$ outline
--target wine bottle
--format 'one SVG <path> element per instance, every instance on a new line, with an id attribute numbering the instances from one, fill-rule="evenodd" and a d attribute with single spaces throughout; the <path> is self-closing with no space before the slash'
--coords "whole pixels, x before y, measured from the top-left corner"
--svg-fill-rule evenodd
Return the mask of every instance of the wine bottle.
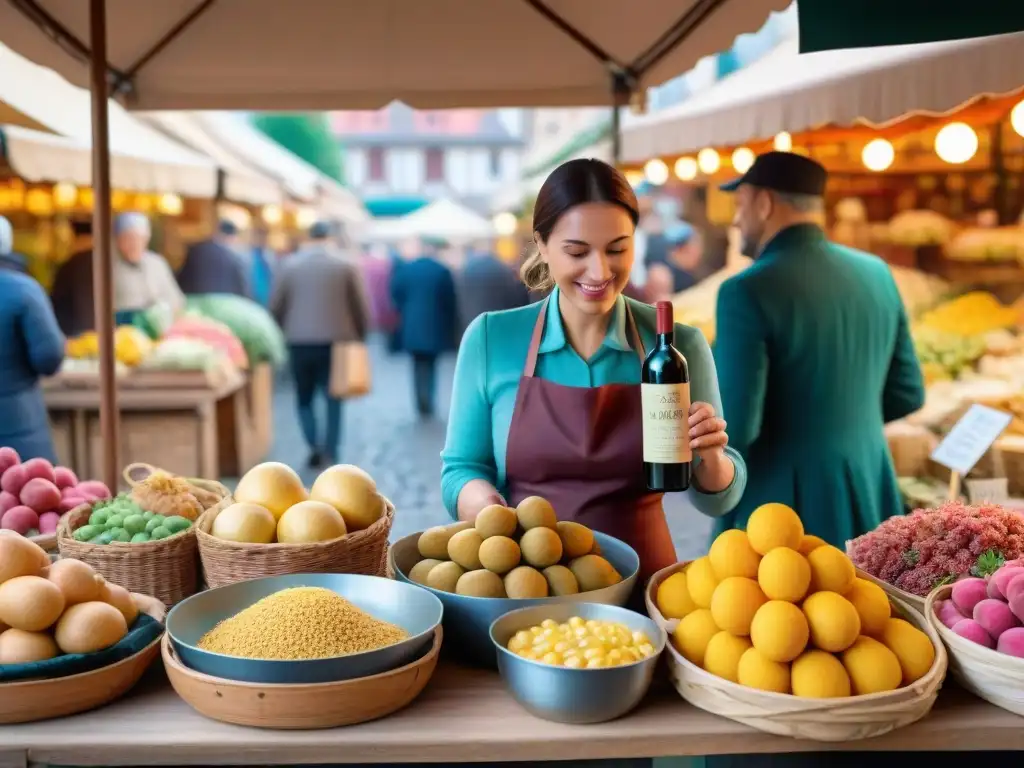
<path id="1" fill-rule="evenodd" d="M 641 381 L 643 445 L 643 457 L 647 488 L 655 492 L 673 492 L 684 491 L 690 486 L 692 457 L 688 424 L 690 401 L 688 365 L 686 359 L 674 346 L 674 324 L 672 303 L 660 300 L 656 305 L 656 323 L 657 341 L 643 363 Z"/>

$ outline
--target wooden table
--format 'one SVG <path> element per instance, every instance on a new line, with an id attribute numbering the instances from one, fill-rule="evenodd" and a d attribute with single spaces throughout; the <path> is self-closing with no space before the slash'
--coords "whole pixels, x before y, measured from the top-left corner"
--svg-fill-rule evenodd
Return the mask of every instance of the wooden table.
<path id="1" fill-rule="evenodd" d="M 358 726 L 318 731 L 269 731 L 225 725 L 203 718 L 176 696 L 158 666 L 133 694 L 105 708 L 62 720 L 0 727 L 0 768 L 38 764 L 86 766 L 203 765 L 432 762 L 441 763 L 607 759 L 636 757 L 826 751 L 1024 750 L 1024 720 L 947 684 L 934 711 L 919 723 L 878 738 L 843 744 L 805 742 L 768 735 L 690 707 L 670 689 L 652 693 L 639 709 L 623 719 L 602 725 L 566 726 L 532 718 L 507 695 L 496 673 L 470 670 L 442 663 L 423 695 L 407 709 L 388 718 Z"/>
<path id="2" fill-rule="evenodd" d="M 146 462 L 183 476 L 220 478 L 217 404 L 226 402 L 230 408 L 245 409 L 244 399 L 236 396 L 245 385 L 245 377 L 235 373 L 213 388 L 150 388 L 121 386 L 118 391 L 118 405 L 121 421 L 121 463 Z M 98 421 L 99 389 L 87 387 L 49 386 L 44 389 L 44 396 L 53 424 L 58 460 L 75 470 L 80 477 L 92 478 L 101 476 L 99 464 L 102 453 L 99 449 L 100 435 Z M 235 424 L 243 425 L 249 415 L 241 412 Z M 237 437 L 241 444 L 249 435 L 245 434 Z"/>

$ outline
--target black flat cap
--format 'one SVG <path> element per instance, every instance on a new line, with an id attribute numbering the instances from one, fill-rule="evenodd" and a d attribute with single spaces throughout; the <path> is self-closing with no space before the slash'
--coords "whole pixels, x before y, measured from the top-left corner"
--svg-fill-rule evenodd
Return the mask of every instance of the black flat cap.
<path id="1" fill-rule="evenodd" d="M 771 151 L 757 156 L 752 166 L 743 175 L 720 186 L 721 191 L 733 192 L 740 186 L 746 184 L 786 194 L 823 196 L 827 179 L 827 172 L 821 164 L 809 158 L 791 152 Z"/>

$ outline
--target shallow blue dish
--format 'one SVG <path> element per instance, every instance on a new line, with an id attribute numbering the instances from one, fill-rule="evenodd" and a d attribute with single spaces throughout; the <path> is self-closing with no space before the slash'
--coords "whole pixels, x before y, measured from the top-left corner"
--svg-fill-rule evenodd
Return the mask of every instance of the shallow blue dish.
<path id="1" fill-rule="evenodd" d="M 638 577 L 639 561 L 637 553 L 625 542 L 598 532 L 593 532 L 601 554 L 622 575 L 622 581 L 610 587 L 578 594 L 531 599 L 487 598 L 466 596 L 420 587 L 436 596 L 444 606 L 445 646 L 459 648 L 459 661 L 467 661 L 481 666 L 496 667 L 498 660 L 490 635 L 490 627 L 495 620 L 513 610 L 555 603 L 599 603 L 618 606 L 627 605 Z M 419 533 L 398 540 L 390 547 L 389 556 L 396 579 L 413 585 L 407 574 L 421 558 L 417 546 Z"/>
<path id="2" fill-rule="evenodd" d="M 348 574 L 292 574 L 242 582 L 198 593 L 175 606 L 167 616 L 166 629 L 181 663 L 199 672 L 232 680 L 256 683 L 321 683 L 353 679 L 382 673 L 409 663 L 419 657 L 433 640 L 435 629 L 442 619 L 443 605 L 432 593 L 415 585 L 372 576 Z M 203 635 L 220 622 L 237 614 L 263 598 L 279 591 L 294 587 L 320 587 L 332 590 L 375 618 L 403 627 L 410 634 L 406 640 L 380 649 L 342 656 L 298 661 L 240 658 L 202 650 L 197 646 Z"/>

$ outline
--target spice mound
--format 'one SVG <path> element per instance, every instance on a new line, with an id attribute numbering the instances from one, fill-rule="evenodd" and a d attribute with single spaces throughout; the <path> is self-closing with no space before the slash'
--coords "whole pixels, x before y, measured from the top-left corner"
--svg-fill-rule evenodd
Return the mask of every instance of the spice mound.
<path id="1" fill-rule="evenodd" d="M 297 587 L 283 590 L 267 596 L 234 616 L 219 623 L 199 640 L 198 647 L 203 650 L 242 658 L 280 660 L 305 660 L 335 657 L 373 650 L 397 643 L 407 638 L 409 634 L 404 629 L 371 616 L 331 590 L 317 587 Z"/>

